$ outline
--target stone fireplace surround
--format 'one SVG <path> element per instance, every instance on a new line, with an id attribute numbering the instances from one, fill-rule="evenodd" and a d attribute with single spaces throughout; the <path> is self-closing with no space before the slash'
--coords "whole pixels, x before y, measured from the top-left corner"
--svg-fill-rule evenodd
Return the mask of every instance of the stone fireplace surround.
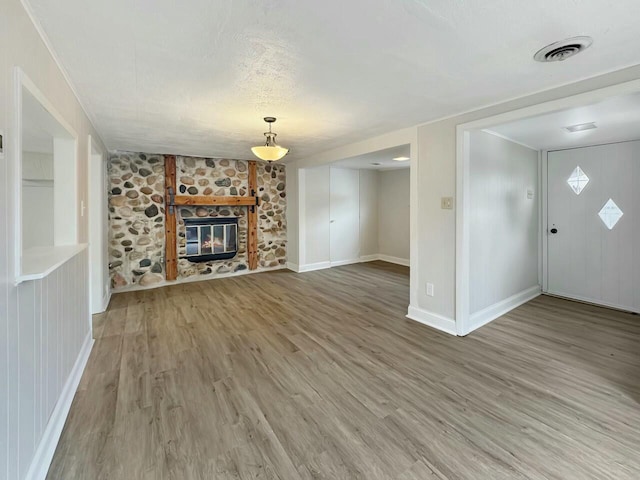
<path id="1" fill-rule="evenodd" d="M 117 290 L 155 286 L 171 283 L 165 280 L 164 257 L 164 156 L 140 153 L 118 152 L 111 156 L 109 164 L 110 189 L 109 196 L 109 256 L 112 287 Z M 177 208 L 178 228 L 178 282 L 247 273 L 247 206 L 190 206 Z M 257 175 L 259 200 L 258 215 L 258 271 L 283 267 L 286 262 L 286 177 L 284 165 L 258 162 Z M 248 161 L 176 156 L 177 189 L 180 195 L 248 196 Z M 184 218 L 201 218 L 206 217 L 238 217 L 238 253 L 231 259 L 195 263 L 183 258 L 186 246 Z"/>

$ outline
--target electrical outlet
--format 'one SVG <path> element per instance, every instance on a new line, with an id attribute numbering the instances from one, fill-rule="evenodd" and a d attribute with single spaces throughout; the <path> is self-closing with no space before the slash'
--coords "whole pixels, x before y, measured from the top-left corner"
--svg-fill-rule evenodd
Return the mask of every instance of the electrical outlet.
<path id="1" fill-rule="evenodd" d="M 431 283 L 427 283 L 426 286 L 426 294 L 433 297 L 434 295 L 434 285 Z"/>
<path id="2" fill-rule="evenodd" d="M 442 197 L 441 200 L 441 209 L 453 209 L 453 197 Z"/>
<path id="3" fill-rule="evenodd" d="M 532 189 L 527 189 L 527 199 L 533 199 L 534 197 L 534 190 Z"/>

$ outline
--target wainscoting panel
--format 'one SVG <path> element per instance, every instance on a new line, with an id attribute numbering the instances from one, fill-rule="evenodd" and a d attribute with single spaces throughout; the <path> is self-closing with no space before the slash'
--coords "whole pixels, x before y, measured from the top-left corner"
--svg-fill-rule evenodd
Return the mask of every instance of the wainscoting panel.
<path id="1" fill-rule="evenodd" d="M 18 415 L 8 436 L 9 462 L 17 462 L 13 470 L 19 479 L 40 479 L 45 477 L 92 344 L 90 326 L 88 278 L 88 251 L 86 248 L 42 280 L 26 281 L 17 287 L 18 307 L 15 330 L 17 347 L 9 352 L 15 357 L 11 363 L 15 368 L 10 371 L 8 381 L 9 411 Z"/>

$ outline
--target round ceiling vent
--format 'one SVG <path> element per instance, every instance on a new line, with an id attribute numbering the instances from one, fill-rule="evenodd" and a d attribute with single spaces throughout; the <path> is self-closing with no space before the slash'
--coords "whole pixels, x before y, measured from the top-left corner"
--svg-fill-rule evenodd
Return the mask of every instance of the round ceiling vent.
<path id="1" fill-rule="evenodd" d="M 541 62 L 548 62 L 563 61 L 581 52 L 591 46 L 593 42 L 593 38 L 586 36 L 580 36 L 553 43 L 539 50 L 534 56 L 534 60 Z"/>

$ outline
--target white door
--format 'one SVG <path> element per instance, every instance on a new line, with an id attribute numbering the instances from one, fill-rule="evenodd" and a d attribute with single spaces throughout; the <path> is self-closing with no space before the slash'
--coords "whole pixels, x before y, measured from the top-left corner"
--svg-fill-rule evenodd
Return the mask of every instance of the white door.
<path id="1" fill-rule="evenodd" d="M 350 263 L 359 259 L 360 250 L 359 203 L 359 171 L 351 169 L 330 168 L 330 259 L 332 264 Z"/>
<path id="2" fill-rule="evenodd" d="M 550 152 L 548 156 L 548 266 L 548 293 L 637 312 L 640 311 L 640 186 L 640 141 L 636 141 Z"/>

